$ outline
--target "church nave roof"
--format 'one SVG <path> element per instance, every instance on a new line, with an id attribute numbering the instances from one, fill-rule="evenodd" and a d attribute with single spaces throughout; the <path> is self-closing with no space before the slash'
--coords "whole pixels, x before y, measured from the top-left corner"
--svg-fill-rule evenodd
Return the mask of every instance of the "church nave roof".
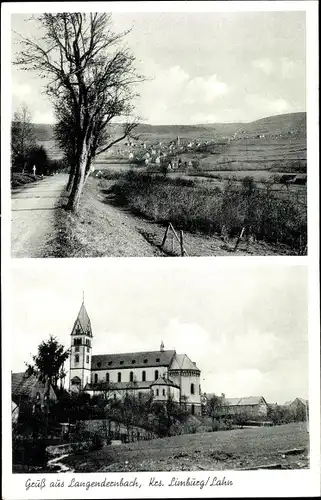
<path id="1" fill-rule="evenodd" d="M 106 369 L 111 370 L 111 369 L 152 367 L 163 366 L 170 366 L 172 360 L 175 354 L 175 350 L 166 350 L 162 351 L 151 351 L 128 353 L 113 354 L 93 355 L 92 358 L 91 369 L 94 370 Z"/>

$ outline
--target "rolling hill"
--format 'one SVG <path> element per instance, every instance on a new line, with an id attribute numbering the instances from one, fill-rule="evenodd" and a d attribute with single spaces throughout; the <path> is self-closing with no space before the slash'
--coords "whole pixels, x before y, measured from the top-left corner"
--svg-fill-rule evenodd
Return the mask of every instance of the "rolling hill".
<path id="1" fill-rule="evenodd" d="M 285 166 L 287 170 L 293 165 L 302 169 L 306 168 L 306 112 L 271 116 L 248 123 L 225 123 L 190 125 L 151 125 L 142 123 L 135 130 L 135 134 L 140 140 L 151 144 L 159 141 L 168 142 L 179 136 L 183 142 L 196 140 L 205 141 L 223 140 L 224 144 L 219 148 L 201 156 L 201 162 L 204 169 L 276 169 L 281 165 Z M 45 147 L 52 158 L 60 158 L 61 154 L 54 141 L 53 125 L 43 124 L 34 124 L 34 129 L 38 143 Z M 115 136 L 120 132 L 121 125 L 115 123 L 113 127 Z"/>

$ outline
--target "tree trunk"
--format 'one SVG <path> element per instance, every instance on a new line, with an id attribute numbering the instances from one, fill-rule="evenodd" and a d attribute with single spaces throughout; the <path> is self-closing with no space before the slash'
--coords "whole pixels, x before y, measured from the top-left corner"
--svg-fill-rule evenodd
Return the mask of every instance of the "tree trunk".
<path id="1" fill-rule="evenodd" d="M 66 208 L 76 214 L 78 211 L 81 194 L 84 186 L 85 180 L 88 153 L 87 149 L 86 144 L 83 144 L 82 152 L 78 161 L 77 162 L 74 180 L 70 196 L 69 197 L 68 203 Z"/>
<path id="2" fill-rule="evenodd" d="M 72 188 L 75 177 L 75 173 L 76 167 L 74 163 L 73 163 L 70 168 L 69 178 L 68 181 L 66 189 L 67 192 L 70 193 Z"/>

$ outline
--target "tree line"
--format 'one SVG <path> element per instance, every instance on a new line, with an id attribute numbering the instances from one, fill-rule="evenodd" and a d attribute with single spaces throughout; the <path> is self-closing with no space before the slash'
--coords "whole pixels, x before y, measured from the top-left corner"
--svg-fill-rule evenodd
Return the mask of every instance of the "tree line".
<path id="1" fill-rule="evenodd" d="M 36 137 L 32 120 L 31 112 L 25 104 L 22 104 L 19 109 L 15 111 L 11 124 L 11 169 L 12 175 L 20 173 L 40 175 L 50 175 L 66 167 L 63 161 L 50 159 L 48 153 L 45 147 L 37 143 Z"/>
<path id="2" fill-rule="evenodd" d="M 42 29 L 44 35 L 37 40 L 21 36 L 21 49 L 15 63 L 23 70 L 35 72 L 46 80 L 45 92 L 52 103 L 56 119 L 55 138 L 64 155 L 65 160 L 69 167 L 69 179 L 67 187 L 69 198 L 66 208 L 76 213 L 78 209 L 82 190 L 89 175 L 94 158 L 103 153 L 132 133 L 138 122 L 134 114 L 133 100 L 136 96 L 135 87 L 142 79 L 137 73 L 134 66 L 135 57 L 123 43 L 128 32 L 117 33 L 113 32 L 111 15 L 107 13 L 50 13 L 32 17 Z M 122 123 L 120 135 L 115 136 L 115 119 Z"/>

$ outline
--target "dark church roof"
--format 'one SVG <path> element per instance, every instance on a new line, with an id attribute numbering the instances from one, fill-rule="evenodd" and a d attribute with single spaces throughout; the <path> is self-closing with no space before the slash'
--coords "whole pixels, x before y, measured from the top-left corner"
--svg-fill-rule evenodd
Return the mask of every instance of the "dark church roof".
<path id="1" fill-rule="evenodd" d="M 92 355 L 91 370 L 98 370 L 102 369 L 106 370 L 126 368 L 151 367 L 164 366 L 169 366 L 175 354 L 175 350 L 166 350 L 162 351 L 150 351 L 130 353 L 114 354 L 96 355 Z"/>
<path id="2" fill-rule="evenodd" d="M 84 304 L 84 302 L 83 301 L 77 317 L 74 324 L 71 335 L 77 335 L 86 334 L 90 336 L 92 336 L 91 322 Z"/>

